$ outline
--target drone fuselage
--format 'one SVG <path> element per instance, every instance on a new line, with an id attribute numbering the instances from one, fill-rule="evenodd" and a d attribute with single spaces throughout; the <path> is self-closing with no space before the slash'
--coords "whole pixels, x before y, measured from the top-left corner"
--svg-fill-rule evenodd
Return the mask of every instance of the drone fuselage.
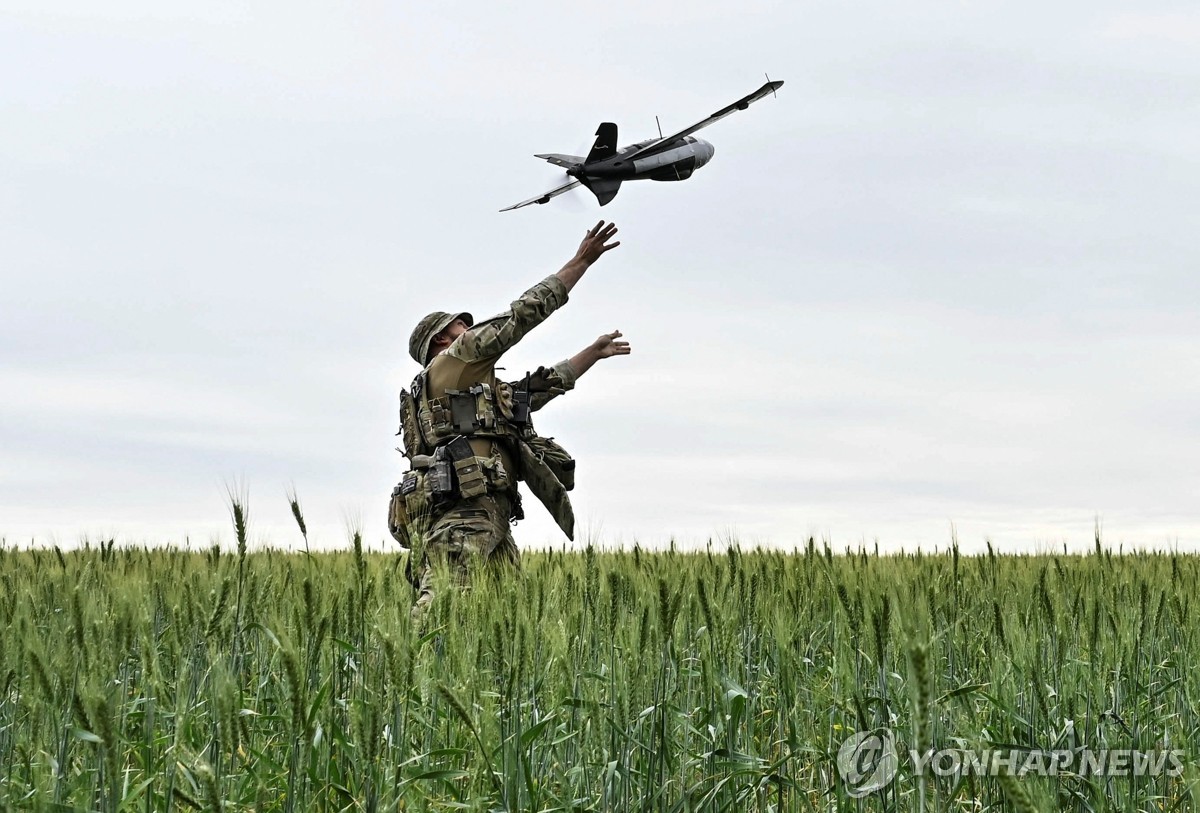
<path id="1" fill-rule="evenodd" d="M 687 179 L 697 169 L 707 164 L 716 152 L 711 143 L 691 136 L 684 136 L 666 150 L 629 160 L 625 156 L 653 142 L 649 140 L 629 145 L 618 151 L 614 156 L 595 162 L 581 164 L 568 170 L 567 174 L 580 180 L 595 179 L 622 181 L 646 179 L 660 181 L 678 181 Z"/>

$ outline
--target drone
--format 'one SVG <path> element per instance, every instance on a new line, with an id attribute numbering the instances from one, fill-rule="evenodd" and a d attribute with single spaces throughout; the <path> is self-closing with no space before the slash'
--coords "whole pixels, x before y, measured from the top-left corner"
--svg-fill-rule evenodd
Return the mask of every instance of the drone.
<path id="1" fill-rule="evenodd" d="M 604 206 L 616 196 L 623 182 L 633 180 L 684 181 L 713 158 L 715 149 L 709 142 L 696 138 L 692 134 L 739 110 L 745 110 L 755 101 L 774 94 L 785 82 L 769 80 L 754 92 L 723 108 L 697 123 L 666 137 L 662 137 L 660 127 L 659 138 L 642 141 L 617 149 L 617 124 L 605 121 L 598 126 L 594 143 L 586 157 L 554 153 L 534 156 L 565 169 L 569 180 L 550 191 L 500 210 L 508 211 L 535 204 L 545 204 L 555 197 L 582 185 L 595 195 L 600 206 Z"/>

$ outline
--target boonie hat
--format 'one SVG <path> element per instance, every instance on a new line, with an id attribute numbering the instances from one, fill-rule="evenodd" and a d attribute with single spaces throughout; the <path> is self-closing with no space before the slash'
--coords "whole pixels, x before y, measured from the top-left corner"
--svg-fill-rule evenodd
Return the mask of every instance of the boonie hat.
<path id="1" fill-rule="evenodd" d="M 440 311 L 431 313 L 421 319 L 411 334 L 409 341 L 409 354 L 418 364 L 425 365 L 433 338 L 457 319 L 462 319 L 470 328 L 474 323 L 472 315 L 466 312 L 462 312 L 455 314 Z"/>

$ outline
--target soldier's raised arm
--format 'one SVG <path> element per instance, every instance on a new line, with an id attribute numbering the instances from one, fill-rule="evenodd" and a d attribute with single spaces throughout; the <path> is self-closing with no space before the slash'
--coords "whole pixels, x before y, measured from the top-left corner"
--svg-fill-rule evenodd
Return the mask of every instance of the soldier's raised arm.
<path id="1" fill-rule="evenodd" d="M 596 226 L 586 233 L 575 255 L 555 276 L 562 281 L 569 292 L 579 280 L 590 266 L 606 252 L 619 246 L 620 240 L 609 244 L 608 240 L 615 236 L 618 230 L 615 224 L 599 221 Z"/>
<path id="2" fill-rule="evenodd" d="M 511 304 L 508 311 L 472 327 L 456 339 L 446 350 L 446 354 L 468 363 L 498 358 L 567 301 L 569 292 L 594 262 L 606 252 L 620 245 L 619 241 L 608 243 L 617 232 L 616 226 L 602 221 L 586 233 L 575 254 L 559 271 L 536 284 Z"/>

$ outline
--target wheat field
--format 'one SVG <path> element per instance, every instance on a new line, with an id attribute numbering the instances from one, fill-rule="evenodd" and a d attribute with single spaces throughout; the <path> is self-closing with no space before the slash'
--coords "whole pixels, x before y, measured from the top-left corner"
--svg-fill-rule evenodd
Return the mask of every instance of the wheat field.
<path id="1" fill-rule="evenodd" d="M 0 809 L 128 811 L 468 810 L 707 811 L 1190 811 L 1200 809 L 1196 763 L 1200 691 L 1196 558 L 1168 554 L 1000 555 L 838 553 L 812 542 L 793 553 L 760 550 L 527 552 L 520 574 L 480 575 L 467 592 L 448 591 L 434 606 L 423 630 L 410 629 L 412 592 L 403 575 L 404 556 L 365 552 L 358 536 L 340 553 L 247 552 L 242 522 L 238 551 L 120 548 L 108 543 L 72 551 L 0 549 Z M 1061 747 L 1176 748 L 1187 754 L 1176 776 L 919 776 L 905 764 L 886 788 L 853 797 L 835 763 L 840 745 L 853 733 L 883 726 L 907 745 L 1004 744 L 1023 749 Z"/>

